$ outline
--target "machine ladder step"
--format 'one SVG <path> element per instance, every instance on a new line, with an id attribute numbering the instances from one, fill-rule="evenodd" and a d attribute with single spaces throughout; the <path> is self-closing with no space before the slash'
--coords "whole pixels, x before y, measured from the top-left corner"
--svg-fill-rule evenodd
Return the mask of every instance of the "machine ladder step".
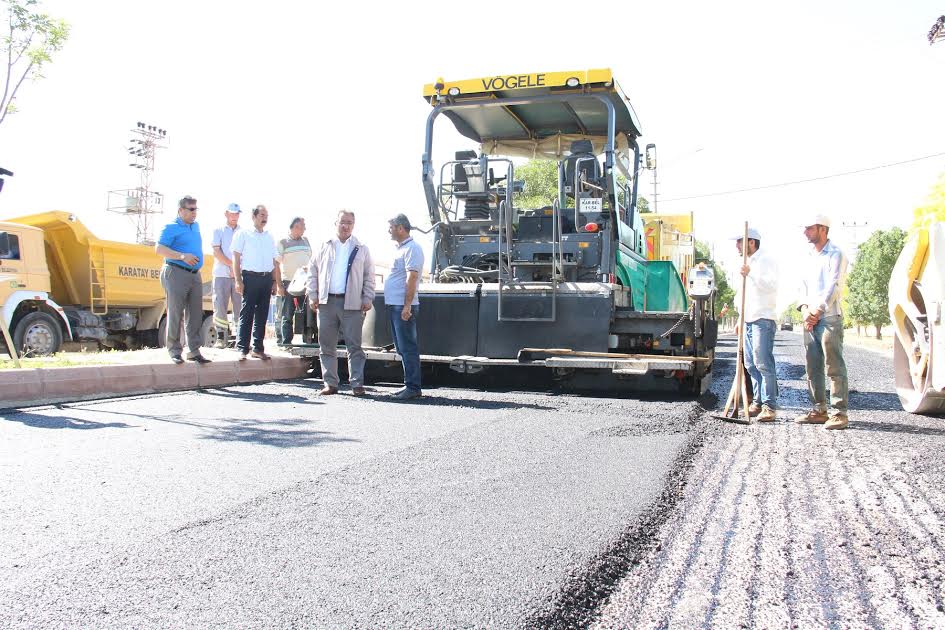
<path id="1" fill-rule="evenodd" d="M 105 252 L 103 248 L 90 247 L 89 253 L 90 269 L 90 307 L 93 314 L 100 315 L 105 315 L 108 311 L 108 304 L 106 287 L 105 258 Z"/>

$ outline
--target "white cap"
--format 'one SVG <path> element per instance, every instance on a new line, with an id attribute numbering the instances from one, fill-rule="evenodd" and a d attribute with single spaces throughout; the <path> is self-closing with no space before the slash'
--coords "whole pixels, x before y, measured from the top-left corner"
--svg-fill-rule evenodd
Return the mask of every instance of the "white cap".
<path id="1" fill-rule="evenodd" d="M 754 228 L 748 228 L 748 238 L 749 240 L 753 239 L 757 241 L 761 241 L 761 236 L 759 231 Z M 743 232 L 731 237 L 732 240 L 742 240 L 744 237 L 744 232 Z"/>
<path id="2" fill-rule="evenodd" d="M 825 227 L 831 227 L 831 222 L 829 217 L 823 214 L 813 214 L 805 218 L 805 222 L 801 224 L 804 228 L 816 225 L 821 225 Z"/>

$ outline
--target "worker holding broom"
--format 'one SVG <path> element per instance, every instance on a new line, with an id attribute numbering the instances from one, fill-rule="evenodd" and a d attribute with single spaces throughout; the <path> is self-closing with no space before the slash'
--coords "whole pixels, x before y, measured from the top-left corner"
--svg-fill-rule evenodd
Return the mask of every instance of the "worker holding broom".
<path id="1" fill-rule="evenodd" d="M 756 417 L 759 422 L 772 422 L 776 420 L 778 389 L 776 368 L 773 350 L 776 331 L 776 303 L 778 284 L 778 268 L 775 260 L 762 251 L 760 233 L 751 227 L 747 232 L 747 240 L 741 234 L 736 239 L 736 246 L 745 261 L 739 271 L 745 280 L 736 289 L 736 304 L 744 291 L 744 309 L 740 314 L 744 327 L 744 362 L 751 379 L 752 403 L 749 409 L 749 417 Z"/>

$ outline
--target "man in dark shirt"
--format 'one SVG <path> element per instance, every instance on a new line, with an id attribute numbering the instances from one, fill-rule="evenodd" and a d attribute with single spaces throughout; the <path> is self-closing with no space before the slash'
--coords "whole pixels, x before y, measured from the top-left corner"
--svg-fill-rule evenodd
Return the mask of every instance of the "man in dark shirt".
<path id="1" fill-rule="evenodd" d="M 184 196 L 179 203 L 178 218 L 164 227 L 155 248 L 157 254 L 166 258 L 161 274 L 161 282 L 166 294 L 167 309 L 166 326 L 166 345 L 172 361 L 177 364 L 182 364 L 181 319 L 185 321 L 188 350 L 187 360 L 203 363 L 211 362 L 201 355 L 202 297 L 202 285 L 199 271 L 203 263 L 202 242 L 199 227 L 196 221 L 197 202 L 192 196 Z"/>

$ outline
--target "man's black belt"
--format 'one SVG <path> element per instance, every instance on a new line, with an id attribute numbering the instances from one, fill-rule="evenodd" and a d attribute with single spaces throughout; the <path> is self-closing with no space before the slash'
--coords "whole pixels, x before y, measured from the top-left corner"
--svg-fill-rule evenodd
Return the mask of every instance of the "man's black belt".
<path id="1" fill-rule="evenodd" d="M 272 272 L 259 272 L 246 270 L 242 270 L 242 274 L 243 273 L 255 276 L 271 276 Z"/>
<path id="2" fill-rule="evenodd" d="M 169 262 L 165 263 L 170 267 L 174 267 L 192 274 L 196 274 L 200 269 L 194 269 L 177 264 Z"/>
<path id="3" fill-rule="evenodd" d="M 329 297 L 344 298 L 346 294 L 329 293 Z"/>

